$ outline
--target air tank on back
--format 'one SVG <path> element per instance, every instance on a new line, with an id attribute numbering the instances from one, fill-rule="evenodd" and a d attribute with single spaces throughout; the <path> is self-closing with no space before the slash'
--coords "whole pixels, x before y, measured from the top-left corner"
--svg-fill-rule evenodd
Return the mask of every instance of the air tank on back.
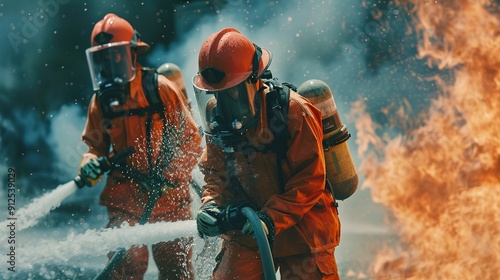
<path id="1" fill-rule="evenodd" d="M 327 179 L 333 191 L 335 199 L 339 200 L 343 200 L 349 197 L 356 191 L 358 184 L 358 177 L 350 151 L 347 142 L 350 136 L 345 125 L 342 124 L 334 99 L 331 89 L 325 82 L 316 79 L 312 79 L 305 82 L 297 88 L 298 93 L 306 98 L 321 111 L 322 115 L 323 131 L 323 145 L 325 154 Z"/>
<path id="2" fill-rule="evenodd" d="M 184 83 L 182 74 L 180 68 L 176 64 L 172 63 L 165 63 L 160 66 L 156 70 L 158 74 L 160 74 L 164 76 L 175 83 L 177 86 L 183 93 L 187 101 L 188 100 L 189 100 L 187 95 L 186 88 Z"/>

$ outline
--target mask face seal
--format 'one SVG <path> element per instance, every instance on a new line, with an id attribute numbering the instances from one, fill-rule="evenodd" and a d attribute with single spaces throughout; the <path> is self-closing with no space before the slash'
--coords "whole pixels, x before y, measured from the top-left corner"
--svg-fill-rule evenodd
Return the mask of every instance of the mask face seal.
<path id="1" fill-rule="evenodd" d="M 249 128 L 257 124 L 258 118 L 258 113 L 260 101 L 254 84 L 248 82 L 244 82 L 236 86 L 222 91 L 207 91 L 194 87 L 197 102 L 202 119 L 202 125 L 205 133 L 216 135 L 241 135 Z"/>
<path id="2" fill-rule="evenodd" d="M 135 70 L 131 53 L 130 42 L 125 41 L 121 42 L 112 43 L 91 47 L 86 50 L 86 55 L 94 91 L 96 91 L 108 86 L 110 84 L 124 84 L 131 81 L 135 76 Z"/>
<path id="3" fill-rule="evenodd" d="M 126 85 L 116 84 L 112 84 L 96 92 L 97 98 L 102 110 L 104 117 L 111 119 L 117 117 L 125 115 L 126 111 L 122 106 L 127 101 L 128 91 Z"/>
<path id="4" fill-rule="evenodd" d="M 94 91 L 97 93 L 97 97 L 106 117 L 117 112 L 118 108 L 124 104 L 128 95 L 126 89 L 127 84 L 135 78 L 135 70 L 131 52 L 130 42 L 125 41 L 121 42 L 112 43 L 91 47 L 86 50 L 86 55 Z"/>

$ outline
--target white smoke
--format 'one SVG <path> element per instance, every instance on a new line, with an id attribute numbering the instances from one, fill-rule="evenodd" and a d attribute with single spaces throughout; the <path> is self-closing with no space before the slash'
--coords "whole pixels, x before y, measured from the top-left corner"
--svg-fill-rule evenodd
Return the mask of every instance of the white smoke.
<path id="1" fill-rule="evenodd" d="M 47 142 L 52 148 L 56 159 L 52 164 L 61 180 L 69 180 L 77 175 L 77 168 L 83 153 L 87 151 L 87 147 L 80 139 L 84 126 L 86 118 L 86 114 L 82 110 L 80 106 L 74 105 L 63 105 L 60 110 L 50 115 L 51 122 L 50 127 L 50 134 L 48 135 Z"/>
<path id="2" fill-rule="evenodd" d="M 47 142 L 52 148 L 55 160 L 51 163 L 54 174 L 60 183 L 65 183 L 75 178 L 78 174 L 78 167 L 82 158 L 82 154 L 88 151 L 87 145 L 81 140 L 81 136 L 86 120 L 86 112 L 83 112 L 80 106 L 74 105 L 63 105 L 61 109 L 50 116 L 51 119 L 50 132 L 47 138 Z M 104 182 L 100 182 L 98 185 L 92 188 L 83 188 L 78 190 L 78 195 L 72 195 L 65 199 L 62 203 L 74 203 L 88 206 L 90 212 L 91 209 L 100 206 L 95 205 Z"/>

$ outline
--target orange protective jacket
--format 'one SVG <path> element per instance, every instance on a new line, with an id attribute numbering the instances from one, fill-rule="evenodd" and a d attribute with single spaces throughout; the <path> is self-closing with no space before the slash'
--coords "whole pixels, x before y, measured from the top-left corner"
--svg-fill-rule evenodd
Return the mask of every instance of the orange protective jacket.
<path id="1" fill-rule="evenodd" d="M 304 98 L 291 91 L 288 121 L 288 130 L 291 136 L 286 144 L 288 148 L 285 159 L 281 165 L 285 184 L 283 193 L 279 185 L 276 156 L 272 151 L 263 152 L 262 147 L 272 139 L 266 131 L 267 121 L 265 109 L 261 108 L 261 120 L 256 129 L 247 134 L 248 143 L 244 143 L 241 150 L 235 153 L 234 161 L 228 166 L 233 166 L 232 170 L 241 183 L 241 190 L 229 183 L 230 173 L 224 163 L 227 159 L 222 150 L 207 138 L 207 147 L 202 158 L 201 165 L 205 180 L 202 202 L 213 201 L 219 205 L 226 205 L 231 202 L 241 200 L 249 200 L 274 221 L 276 231 L 273 252 L 275 258 L 299 254 L 319 252 L 335 248 L 340 242 L 340 223 L 334 199 L 325 186 L 325 163 L 322 145 L 322 133 L 321 112 Z M 255 240 L 250 235 L 242 235 L 240 231 L 230 231 L 222 236 L 224 239 L 239 243 L 247 247 L 257 247 Z"/>
<path id="2" fill-rule="evenodd" d="M 174 83 L 163 76 L 158 74 L 158 84 L 160 97 L 165 107 L 164 118 L 158 113 L 153 114 L 151 123 L 150 138 L 152 156 L 147 154 L 147 147 L 146 116 L 135 115 L 115 118 L 111 119 L 111 127 L 107 126 L 99 105 L 94 94 L 89 105 L 87 121 L 81 138 L 89 147 L 88 153 L 83 155 L 82 165 L 92 157 L 108 156 L 111 147 L 114 152 L 120 152 L 131 146 L 135 147 L 135 152 L 126 159 L 126 166 L 147 174 L 150 167 L 149 157 L 154 168 L 158 163 L 158 156 L 167 152 L 171 157 L 170 163 L 160 171 L 169 182 L 175 183 L 177 187 L 169 191 L 158 200 L 151 215 L 152 219 L 156 220 L 160 219 L 172 221 L 190 218 L 189 205 L 191 201 L 189 193 L 189 184 L 191 177 L 191 172 L 197 163 L 202 151 L 200 144 L 202 140 L 196 124 L 186 103 L 186 99 L 181 91 Z M 126 178 L 120 171 L 116 170 L 109 174 L 103 191 L 100 196 L 100 204 L 108 207 L 127 212 L 137 217 L 141 216 L 149 197 L 147 192 L 133 180 Z M 136 76 L 130 83 L 130 90 L 128 99 L 124 105 L 125 109 L 143 108 L 149 106 L 143 90 L 141 66 L 137 65 L 136 70 Z"/>

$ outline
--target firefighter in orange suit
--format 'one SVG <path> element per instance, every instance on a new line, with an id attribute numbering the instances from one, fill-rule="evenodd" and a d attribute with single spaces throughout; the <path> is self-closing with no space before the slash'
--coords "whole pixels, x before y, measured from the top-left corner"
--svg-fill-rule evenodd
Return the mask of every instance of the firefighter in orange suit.
<path id="1" fill-rule="evenodd" d="M 186 103 L 183 93 L 174 83 L 163 76 L 150 74 L 136 62 L 136 57 L 149 51 L 149 45 L 141 41 L 138 34 L 127 21 L 113 14 L 107 14 L 103 19 L 95 24 L 91 37 L 91 47 L 86 52 L 95 93 L 89 104 L 87 121 L 81 138 L 89 146 L 89 151 L 84 154 L 79 170 L 80 175 L 88 186 L 94 186 L 102 177 L 103 173 L 98 158 L 107 157 L 112 153 L 119 153 L 130 147 L 134 147 L 135 151 L 121 165 L 117 166 L 108 174 L 106 184 L 100 196 L 100 204 L 106 206 L 109 218 L 108 227 L 116 227 L 125 222 L 131 225 L 137 224 L 141 218 L 148 222 L 188 220 L 192 218 L 190 209 L 191 201 L 189 189 L 192 170 L 197 164 L 202 151 L 200 134 Z M 158 268 L 160 279 L 192 279 L 191 254 L 192 238 L 185 238 L 152 245 L 152 254 Z M 125 257 L 112 271 L 112 279 L 142 279 L 148 265 L 148 252 L 146 246 L 134 246 L 127 250 Z M 152 193 L 160 194 L 153 201 Z"/>
<path id="2" fill-rule="evenodd" d="M 272 59 L 269 51 L 256 45 L 234 28 L 225 28 L 207 38 L 201 47 L 199 55 L 199 71 L 192 79 L 205 131 L 207 146 L 200 162 L 206 183 L 203 188 L 202 205 L 197 214 L 197 227 L 201 236 L 222 236 L 222 245 L 213 274 L 213 279 L 263 279 L 263 269 L 253 229 L 240 210 L 244 207 L 255 208 L 271 244 L 274 261 L 281 274 L 281 279 L 339 279 L 334 251 L 340 240 L 340 224 L 335 200 L 325 186 L 325 160 L 322 145 L 323 134 L 320 111 L 304 98 L 291 90 L 288 108 L 288 125 L 284 128 L 287 135 L 286 140 L 277 146 L 287 147 L 282 160 L 277 160 L 279 154 L 271 146 L 278 130 L 272 128 L 272 122 L 268 121 L 268 103 L 266 96 L 270 94 L 270 88 L 263 81 L 262 75 L 267 72 Z"/>

